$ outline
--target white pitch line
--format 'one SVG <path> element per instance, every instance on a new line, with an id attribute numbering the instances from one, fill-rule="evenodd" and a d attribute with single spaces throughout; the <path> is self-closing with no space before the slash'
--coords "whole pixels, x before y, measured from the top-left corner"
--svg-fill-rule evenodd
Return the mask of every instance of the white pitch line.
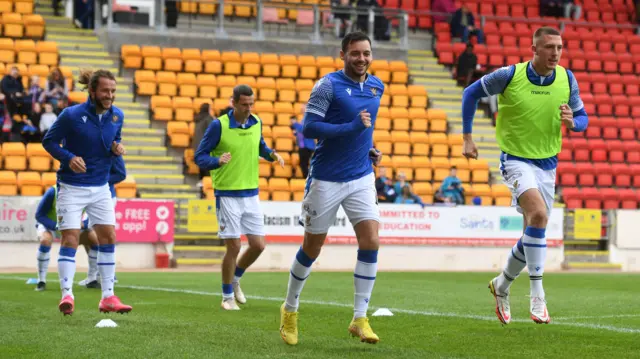
<path id="1" fill-rule="evenodd" d="M 590 329 L 611 331 L 622 333 L 640 333 L 640 329 L 620 327 L 608 325 L 571 322 L 562 320 L 581 319 L 615 318 L 629 316 L 640 316 L 635 314 L 615 316 L 611 315 L 588 317 L 565 317 L 553 319 L 551 324 L 586 328 Z M 393 312 L 425 316 L 443 317 L 479 320 L 497 322 L 496 316 L 488 316 L 468 314 L 427 311 L 412 310 L 396 308 L 387 308 Z M 163 292 L 212 296 L 220 297 L 223 293 L 215 292 L 209 292 L 185 289 L 157 287 L 129 285 L 118 285 L 117 288 Z M 348 304 L 328 301 L 300 300 L 301 303 L 340 307 L 351 308 L 354 304 Z M 246 298 L 258 300 L 278 302 L 283 302 L 284 298 L 277 297 L 255 296 L 251 295 Z M 28 278 L 11 276 L 0 276 L 0 280 L 19 280 L 26 281 Z M 517 319 L 512 319 L 512 322 L 525 323 L 531 323 L 531 320 Z"/>

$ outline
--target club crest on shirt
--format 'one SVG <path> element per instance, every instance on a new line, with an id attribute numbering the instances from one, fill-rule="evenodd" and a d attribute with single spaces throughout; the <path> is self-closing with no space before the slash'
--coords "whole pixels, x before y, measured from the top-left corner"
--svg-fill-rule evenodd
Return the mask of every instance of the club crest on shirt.
<path id="1" fill-rule="evenodd" d="M 112 119 L 112 122 L 115 123 L 118 121 L 118 116 L 116 115 L 114 115 Z"/>
<path id="2" fill-rule="evenodd" d="M 375 98 L 376 96 L 377 98 L 377 89 L 375 88 L 371 88 L 371 91 Z"/>

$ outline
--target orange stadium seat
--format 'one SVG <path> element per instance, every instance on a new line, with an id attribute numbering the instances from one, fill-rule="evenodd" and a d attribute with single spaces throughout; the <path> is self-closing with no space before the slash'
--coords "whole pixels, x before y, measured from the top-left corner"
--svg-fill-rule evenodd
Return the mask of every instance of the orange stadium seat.
<path id="1" fill-rule="evenodd" d="M 18 172 L 17 179 L 17 184 L 19 188 L 20 195 L 25 196 L 38 196 L 42 195 L 43 191 L 42 182 L 41 176 L 39 172 Z"/>
<path id="2" fill-rule="evenodd" d="M 18 194 L 17 178 L 15 172 L 11 171 L 0 171 L 0 196 L 14 196 Z"/>
<path id="3" fill-rule="evenodd" d="M 119 198 L 135 198 L 137 190 L 137 185 L 134 177 L 128 175 L 125 180 L 115 185 L 116 195 Z"/>
<path id="4" fill-rule="evenodd" d="M 17 142 L 10 142 L 8 143 L 4 143 L 2 147 L 2 156 L 4 159 L 4 169 L 9 170 L 14 170 L 23 171 L 27 169 L 26 150 L 24 144 Z"/>

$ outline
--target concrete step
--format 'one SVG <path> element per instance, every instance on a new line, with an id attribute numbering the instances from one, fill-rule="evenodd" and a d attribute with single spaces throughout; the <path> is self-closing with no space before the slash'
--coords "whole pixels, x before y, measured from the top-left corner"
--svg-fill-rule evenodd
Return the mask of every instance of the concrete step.
<path id="1" fill-rule="evenodd" d="M 410 70 L 410 72 L 411 76 L 418 77 L 422 77 L 420 78 L 427 77 L 433 79 L 437 78 L 450 79 L 452 76 L 450 72 L 440 71 L 436 70 L 426 71 L 422 70 L 418 71 Z"/>
<path id="2" fill-rule="evenodd" d="M 423 64 L 436 64 L 438 63 L 438 59 L 434 57 L 430 56 L 413 56 L 409 55 L 407 59 L 408 59 L 407 63 L 410 64 L 414 65 Z"/>
<path id="3" fill-rule="evenodd" d="M 184 184 L 185 178 L 183 174 L 157 174 L 141 173 L 136 174 L 132 174 L 132 176 L 135 180 L 137 184 Z"/>
<path id="4" fill-rule="evenodd" d="M 193 193 L 171 192 L 156 193 L 140 192 L 140 198 L 147 199 L 200 199 L 200 195 Z"/>
<path id="5" fill-rule="evenodd" d="M 447 84 L 435 86 L 432 84 L 427 82 L 422 84 L 427 90 L 429 96 L 437 93 L 448 94 L 455 94 L 461 96 L 464 90 L 458 87 L 453 84 Z"/>
<path id="6" fill-rule="evenodd" d="M 165 138 L 161 136 L 144 136 L 146 137 L 140 136 L 125 136 L 122 141 L 125 145 L 132 146 L 130 145 L 137 146 L 164 146 Z"/>
<path id="7" fill-rule="evenodd" d="M 87 43 L 94 44 L 99 43 L 98 37 L 94 34 L 78 35 L 80 34 L 47 34 L 47 41 L 55 41 L 59 43 L 75 43 L 81 45 Z"/>
<path id="8" fill-rule="evenodd" d="M 167 148 L 158 146 L 127 146 L 126 150 L 128 154 L 136 155 L 151 156 L 151 155 L 166 156 L 167 154 Z"/>
<path id="9" fill-rule="evenodd" d="M 181 241 L 180 244 L 178 245 L 182 245 L 184 243 L 182 241 L 202 241 L 206 240 L 213 241 L 219 241 L 219 238 L 217 234 L 207 233 L 176 233 L 174 236 L 174 240 Z M 198 245 L 204 245 L 204 243 L 200 244 L 200 242 L 198 242 Z"/>
<path id="10" fill-rule="evenodd" d="M 408 55 L 411 56 L 415 56 L 432 57 L 434 56 L 433 52 L 430 50 L 417 50 L 412 49 L 408 50 Z"/>
<path id="11" fill-rule="evenodd" d="M 428 98 L 435 101 L 437 100 L 442 101 L 458 102 L 461 106 L 462 94 L 454 93 L 444 93 L 428 92 Z"/>
<path id="12" fill-rule="evenodd" d="M 94 42 L 66 42 L 55 40 L 49 40 L 49 36 L 47 36 L 47 40 L 52 41 L 56 41 L 60 50 L 65 49 L 70 50 L 93 51 L 97 51 L 104 52 L 105 49 L 102 43 Z"/>
<path id="13" fill-rule="evenodd" d="M 74 35 L 78 35 L 95 36 L 94 30 L 88 29 L 80 29 L 75 27 L 69 22 L 68 26 L 60 25 L 51 25 L 47 24 L 46 29 L 48 34 Z"/>
<path id="14" fill-rule="evenodd" d="M 178 266 L 217 266 L 221 264 L 222 263 L 222 259 L 207 259 L 187 258 L 178 258 L 176 261 Z"/>
<path id="15" fill-rule="evenodd" d="M 123 126 L 123 130 L 126 128 L 149 128 L 150 126 L 150 121 L 147 119 L 125 119 Z"/>
<path id="16" fill-rule="evenodd" d="M 431 85 L 439 87 L 447 86 L 452 87 L 456 87 L 457 89 L 457 85 L 456 83 L 451 77 L 445 78 L 438 78 L 436 79 L 428 77 L 420 76 L 416 76 L 413 78 L 415 84 L 420 84 Z"/>
<path id="17" fill-rule="evenodd" d="M 409 70 L 412 75 L 414 71 L 435 71 L 446 72 L 450 74 L 451 76 L 451 72 L 441 65 L 437 63 L 409 63 L 408 66 Z"/>
<path id="18" fill-rule="evenodd" d="M 104 68 L 105 67 L 114 68 L 118 65 L 113 61 L 109 59 L 80 57 L 62 56 L 60 62 L 62 66 L 88 66 Z"/>
<path id="19" fill-rule="evenodd" d="M 137 136 L 141 136 L 145 137 L 146 136 L 161 137 L 165 136 L 166 132 L 167 131 L 163 129 L 151 128 L 123 128 L 122 130 L 122 134 L 125 135 Z"/>
<path id="20" fill-rule="evenodd" d="M 137 187 L 139 190 L 143 190 L 147 192 L 159 191 L 158 192 L 164 191 L 173 192 L 186 191 L 190 191 L 200 193 L 200 191 L 197 187 L 186 184 L 138 184 Z"/>
<path id="21" fill-rule="evenodd" d="M 59 54 L 63 57 L 78 57 L 103 58 L 107 58 L 111 56 L 108 52 L 102 51 L 89 51 L 91 52 L 76 50 L 66 48 L 59 50 Z"/>
<path id="22" fill-rule="evenodd" d="M 183 159 L 179 157 L 169 156 L 146 156 L 132 155 L 128 154 L 123 157 L 126 163 L 132 162 L 137 162 L 148 163 L 152 162 L 159 163 L 169 163 L 182 164 Z"/>
<path id="23" fill-rule="evenodd" d="M 616 263 L 594 263 L 572 262 L 564 262 L 562 265 L 563 268 L 567 270 L 592 271 L 622 271 L 622 264 Z"/>
<path id="24" fill-rule="evenodd" d="M 127 171 L 133 173 L 144 173 L 165 174 L 180 173 L 182 170 L 182 165 L 176 164 L 148 164 L 132 163 L 127 165 Z M 130 149 L 130 146 L 125 147 Z"/>

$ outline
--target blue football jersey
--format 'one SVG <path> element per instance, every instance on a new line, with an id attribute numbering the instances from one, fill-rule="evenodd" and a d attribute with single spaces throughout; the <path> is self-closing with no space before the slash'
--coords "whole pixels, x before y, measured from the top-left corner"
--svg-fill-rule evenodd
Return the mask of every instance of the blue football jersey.
<path id="1" fill-rule="evenodd" d="M 316 149 L 311 161 L 310 176 L 315 179 L 334 182 L 348 182 L 365 176 L 373 172 L 372 161 L 369 156 L 369 151 L 373 146 L 373 132 L 381 97 L 384 91 L 384 84 L 380 79 L 370 74 L 363 83 L 352 80 L 341 70 L 329 74 L 320 79 L 313 88 L 306 110 L 308 114 L 320 116 L 325 123 L 337 125 L 350 123 L 360 118 L 360 112 L 366 110 L 370 113 L 372 123 L 371 127 L 348 133 L 342 136 L 329 138 L 319 138 Z"/>

